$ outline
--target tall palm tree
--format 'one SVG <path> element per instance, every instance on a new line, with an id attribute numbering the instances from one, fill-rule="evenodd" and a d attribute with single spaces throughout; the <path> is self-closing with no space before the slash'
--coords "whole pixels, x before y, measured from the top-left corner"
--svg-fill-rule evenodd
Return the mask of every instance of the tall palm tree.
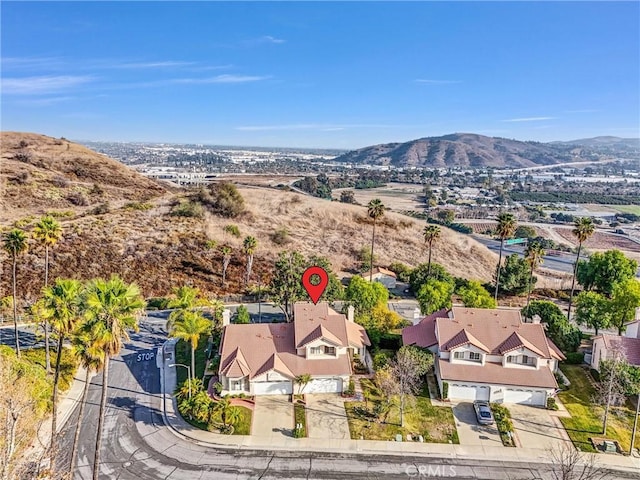
<path id="1" fill-rule="evenodd" d="M 74 355 L 85 370 L 85 381 L 82 396 L 80 402 L 80 407 L 71 454 L 71 460 L 68 477 L 72 479 L 76 464 L 76 457 L 86 402 L 86 399 L 90 382 L 90 376 L 92 372 L 96 372 L 102 369 L 104 364 L 105 352 L 95 340 L 86 332 L 82 333 L 81 329 L 75 331 L 72 338 L 73 352 Z"/>
<path id="2" fill-rule="evenodd" d="M 47 215 L 40 220 L 35 226 L 32 234 L 34 238 L 40 245 L 44 247 L 45 253 L 45 266 L 44 287 L 48 287 L 49 267 L 49 252 L 50 248 L 55 246 L 62 237 L 62 229 L 60 225 L 54 217 Z M 45 353 L 46 371 L 50 372 L 49 326 L 46 317 L 44 321 L 45 347 Z"/>
<path id="3" fill-rule="evenodd" d="M 73 331 L 77 324 L 80 313 L 80 307 L 82 287 L 80 281 L 69 279 L 58 279 L 53 285 L 43 290 L 43 298 L 44 316 L 49 320 L 58 336 L 53 386 L 52 405 L 52 423 L 51 452 L 55 452 L 55 447 L 57 436 L 58 387 L 60 371 L 60 364 L 65 337 Z"/>
<path id="4" fill-rule="evenodd" d="M 428 245 L 429 250 L 428 259 L 428 276 L 430 276 L 431 269 L 431 265 L 432 247 L 433 242 L 439 238 L 441 234 L 441 228 L 436 225 L 426 225 L 423 231 L 423 237 L 425 241 Z"/>
<path id="5" fill-rule="evenodd" d="M 582 217 L 575 220 L 574 224 L 574 228 L 572 231 L 573 235 L 578 239 L 579 244 L 573 271 L 573 276 L 571 289 L 568 310 L 568 319 L 571 319 L 572 302 L 574 294 L 578 263 L 579 263 L 580 255 L 583 243 L 595 233 L 595 226 L 592 219 L 589 217 Z"/>
<path id="6" fill-rule="evenodd" d="M 201 307 L 206 307 L 211 306 L 211 301 L 202 295 L 202 294 L 198 288 L 185 285 L 173 289 L 173 294 L 176 296 L 168 302 L 167 307 L 173 310 L 169 316 L 167 326 L 167 330 L 171 330 L 173 324 L 181 319 L 185 312 L 192 311 Z"/>
<path id="7" fill-rule="evenodd" d="M 3 234 L 3 249 L 12 257 L 12 280 L 13 302 L 13 309 L 14 331 L 16 346 L 16 352 L 18 357 L 20 357 L 20 353 L 19 336 L 17 324 L 17 303 L 18 303 L 16 282 L 17 260 L 19 256 L 25 253 L 28 249 L 28 236 L 23 230 L 17 229 L 12 229 L 12 230 Z"/>
<path id="8" fill-rule="evenodd" d="M 513 236 L 517 227 L 516 220 L 513 214 L 505 212 L 502 212 L 497 216 L 498 224 L 496 228 L 496 234 L 500 239 L 500 244 L 499 259 L 497 267 L 496 280 L 496 284 L 494 298 L 497 303 L 500 277 L 500 269 L 503 251 L 504 241 Z"/>
<path id="9" fill-rule="evenodd" d="M 191 371 L 192 379 L 196 378 L 195 367 L 195 352 L 198 346 L 200 336 L 211 332 L 212 326 L 211 322 L 202 316 L 201 312 L 195 311 L 185 311 L 180 318 L 170 325 L 169 336 L 189 342 L 191 346 Z"/>
<path id="10" fill-rule="evenodd" d="M 255 237 L 251 236 L 247 236 L 243 242 L 243 249 L 247 257 L 246 275 L 245 284 L 248 285 L 252 269 L 253 261 L 254 254 L 257 247 L 257 241 Z"/>
<path id="11" fill-rule="evenodd" d="M 227 270 L 232 256 L 232 247 L 228 245 L 223 245 L 220 249 L 223 257 L 222 266 L 222 283 L 223 288 L 225 283 Z"/>
<path id="12" fill-rule="evenodd" d="M 373 230 L 372 234 L 371 255 L 370 278 L 370 282 L 372 281 L 372 277 L 374 264 L 374 255 L 375 233 L 376 221 L 384 215 L 385 207 L 380 199 L 373 199 L 368 203 L 367 208 L 367 213 L 369 217 L 373 219 Z"/>
<path id="13" fill-rule="evenodd" d="M 534 272 L 537 267 L 543 263 L 544 259 L 545 251 L 540 243 L 535 241 L 528 245 L 525 251 L 525 259 L 530 269 L 530 275 L 528 292 L 527 299 L 527 307 L 529 306 L 531 293 L 533 288 L 533 280 Z"/>
<path id="14" fill-rule="evenodd" d="M 103 427 L 106 405 L 108 387 L 110 358 L 117 355 L 125 342 L 129 340 L 128 330 L 138 331 L 138 319 L 146 305 L 137 285 L 125 283 L 119 276 L 114 275 L 109 279 L 96 279 L 90 282 L 85 291 L 83 306 L 86 321 L 81 330 L 95 340 L 96 347 L 102 349 L 104 354 L 102 389 L 96 440 L 93 470 L 93 480 L 98 480 Z"/>

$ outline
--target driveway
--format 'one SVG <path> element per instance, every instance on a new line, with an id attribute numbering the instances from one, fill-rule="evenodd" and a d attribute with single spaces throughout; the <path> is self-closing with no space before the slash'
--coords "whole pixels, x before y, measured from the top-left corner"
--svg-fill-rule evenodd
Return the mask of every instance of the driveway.
<path id="1" fill-rule="evenodd" d="M 350 435 L 346 413 L 344 407 L 344 399 L 338 394 L 306 394 L 306 407 L 308 434 L 309 438 L 342 439 L 350 439 Z"/>
<path id="2" fill-rule="evenodd" d="M 537 448 L 541 449 L 554 448 L 559 445 L 566 444 L 571 445 L 570 441 L 566 432 L 562 426 L 558 417 L 554 415 L 550 411 L 543 408 L 523 405 L 508 404 L 507 407 L 511 414 L 513 425 L 521 446 L 527 448 Z"/>
<path id="3" fill-rule="evenodd" d="M 495 425 L 478 425 L 475 411 L 471 402 L 459 402 L 453 404 L 452 408 L 459 439 L 461 445 L 490 446 L 503 446 L 502 442 L 500 438 L 499 433 Z"/>
<path id="4" fill-rule="evenodd" d="M 289 395 L 260 395 L 255 397 L 255 408 L 253 413 L 252 430 L 252 435 L 267 437 L 278 437 L 285 436 L 292 437 L 292 432 L 294 420 L 293 405 L 289 400 Z"/>

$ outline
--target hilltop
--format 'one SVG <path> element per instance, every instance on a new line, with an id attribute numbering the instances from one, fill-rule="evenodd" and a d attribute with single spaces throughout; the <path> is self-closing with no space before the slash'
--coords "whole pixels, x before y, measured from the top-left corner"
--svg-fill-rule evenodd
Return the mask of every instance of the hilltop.
<path id="1" fill-rule="evenodd" d="M 389 165 L 400 167 L 476 167 L 518 168 L 578 161 L 621 156 L 625 158 L 640 158 L 640 142 L 636 139 L 619 139 L 612 137 L 579 140 L 571 142 L 562 142 L 544 143 L 529 141 L 524 141 L 466 133 L 457 133 L 438 137 L 428 137 L 401 143 L 390 143 L 371 146 L 348 152 L 336 158 L 334 161 L 354 164 Z"/>
<path id="2" fill-rule="evenodd" d="M 241 250 L 242 237 L 253 234 L 258 240 L 253 279 L 267 281 L 278 253 L 283 250 L 298 250 L 307 255 L 316 254 L 328 257 L 336 271 L 354 272 L 358 267 L 357 253 L 365 246 L 370 244 L 371 226 L 365 207 L 334 202 L 270 188 L 238 188 L 246 203 L 245 212 L 233 219 L 218 217 L 206 212 L 202 218 L 170 216 L 171 209 L 189 194 L 185 191 L 170 191 L 113 160 L 66 141 L 28 134 L 3 134 L 3 162 L 3 178 L 18 174 L 17 168 L 30 173 L 27 182 L 8 181 L 11 194 L 2 196 L 4 205 L 21 205 L 0 222 L 3 229 L 13 225 L 16 218 L 23 219 L 19 224 L 29 232 L 41 214 L 48 211 L 57 215 L 64 229 L 64 238 L 52 251 L 51 275 L 84 279 L 118 273 L 128 280 L 138 282 L 146 296 L 166 295 L 176 285 L 190 283 L 209 293 L 221 296 L 242 293 L 245 289 L 242 280 L 246 259 Z M 447 268 L 453 275 L 490 281 L 498 256 L 471 238 L 443 227 L 442 237 L 434 247 L 433 259 Z M 380 266 L 400 261 L 413 266 L 426 260 L 422 234 L 423 223 L 396 213 L 386 212 L 377 230 L 376 253 Z M 18 270 L 18 287 L 32 300 L 42 287 L 43 252 L 33 243 L 28 253 L 21 258 Z M 207 249 L 207 241 L 232 244 L 234 252 L 228 273 L 229 283 L 221 289 L 221 255 L 217 249 Z M 87 191 L 95 182 L 105 191 L 100 198 L 110 201 L 110 207 L 96 212 L 93 206 L 96 202 Z M 89 197 L 90 204 L 85 206 L 73 205 L 63 194 L 78 191 Z M 15 159 L 16 147 L 24 140 L 28 145 L 19 149 L 30 153 L 28 161 Z M 242 235 L 238 238 L 225 235 L 223 226 L 236 224 Z M 0 284 L 0 295 L 5 296 L 10 289 L 10 275 L 3 275 Z M 63 175 L 69 186 L 56 186 L 52 182 L 56 175 Z M 2 259 L 4 269 L 10 266 L 10 260 L 5 254 Z M 5 138 L 11 138 L 12 144 L 5 148 Z M 285 230 L 287 234 L 276 236 L 276 232 Z"/>

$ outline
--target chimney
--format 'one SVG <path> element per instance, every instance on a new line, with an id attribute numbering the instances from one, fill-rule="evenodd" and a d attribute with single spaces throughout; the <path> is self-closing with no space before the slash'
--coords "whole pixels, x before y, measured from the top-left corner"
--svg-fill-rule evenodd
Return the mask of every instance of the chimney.
<path id="1" fill-rule="evenodd" d="M 413 315 L 413 325 L 415 325 L 421 321 L 421 313 L 420 308 L 416 307 L 414 310 Z"/>
<path id="2" fill-rule="evenodd" d="M 231 312 L 229 309 L 225 309 L 223 312 L 222 317 L 222 326 L 224 327 L 230 324 Z"/>
<path id="3" fill-rule="evenodd" d="M 353 322 L 354 322 L 354 319 L 355 309 L 353 305 L 350 305 L 347 310 L 347 317 L 348 321 Z"/>
<path id="4" fill-rule="evenodd" d="M 532 323 L 535 324 L 540 324 L 541 322 L 541 317 L 537 314 L 532 317 Z"/>

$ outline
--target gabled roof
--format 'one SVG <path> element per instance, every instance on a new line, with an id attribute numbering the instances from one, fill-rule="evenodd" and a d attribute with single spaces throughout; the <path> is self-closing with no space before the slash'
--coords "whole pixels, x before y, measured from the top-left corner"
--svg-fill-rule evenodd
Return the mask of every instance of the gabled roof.
<path id="1" fill-rule="evenodd" d="M 640 339 L 636 338 L 606 334 L 601 334 L 594 339 L 602 338 L 608 350 L 609 349 L 616 349 L 620 351 L 630 365 L 640 366 Z"/>
<path id="2" fill-rule="evenodd" d="M 516 332 L 514 332 L 496 349 L 503 355 L 514 350 L 521 348 L 526 348 L 531 351 L 539 355 L 544 357 L 545 354 Z"/>
<path id="3" fill-rule="evenodd" d="M 503 367 L 501 364 L 488 362 L 480 367 L 470 367 L 464 364 L 450 362 L 446 359 L 437 358 L 438 369 L 442 380 L 449 382 L 467 382 L 506 385 L 522 386 L 524 387 L 557 388 L 557 383 L 552 372 L 549 368 L 530 369 L 508 368 Z"/>
<path id="4" fill-rule="evenodd" d="M 435 331 L 435 322 L 437 318 L 447 318 L 448 309 L 443 309 L 423 318 L 418 324 L 405 327 L 402 331 L 402 335 L 403 345 L 415 345 L 420 347 L 427 348 L 437 344 L 437 341 Z"/>
<path id="5" fill-rule="evenodd" d="M 332 333 L 323 325 L 318 325 L 314 330 L 307 335 L 296 347 L 301 348 L 316 340 L 321 339 L 325 340 L 337 346 L 342 346 L 343 342 Z"/>
<path id="6" fill-rule="evenodd" d="M 284 363 L 278 354 L 279 353 L 273 353 L 269 358 L 262 367 L 259 368 L 251 377 L 255 377 L 263 374 L 273 370 L 279 373 L 292 379 L 296 377 L 291 371 Z"/>
<path id="7" fill-rule="evenodd" d="M 465 329 L 463 329 L 440 348 L 444 351 L 448 351 L 463 345 L 471 344 L 484 351 L 490 354 L 491 350 L 481 342 L 472 334 Z"/>
<path id="8" fill-rule="evenodd" d="M 371 271 L 364 272 L 360 275 L 364 278 L 369 278 L 370 274 L 374 275 L 379 274 L 385 275 L 388 276 L 395 278 L 397 277 L 396 273 L 390 270 L 386 269 L 382 267 L 374 267 L 372 273 L 371 272 Z"/>
<path id="9" fill-rule="evenodd" d="M 235 378 L 244 377 L 250 374 L 251 372 L 246 360 L 240 348 L 239 347 L 234 350 L 233 354 L 229 357 L 224 366 L 220 371 L 226 376 Z"/>

